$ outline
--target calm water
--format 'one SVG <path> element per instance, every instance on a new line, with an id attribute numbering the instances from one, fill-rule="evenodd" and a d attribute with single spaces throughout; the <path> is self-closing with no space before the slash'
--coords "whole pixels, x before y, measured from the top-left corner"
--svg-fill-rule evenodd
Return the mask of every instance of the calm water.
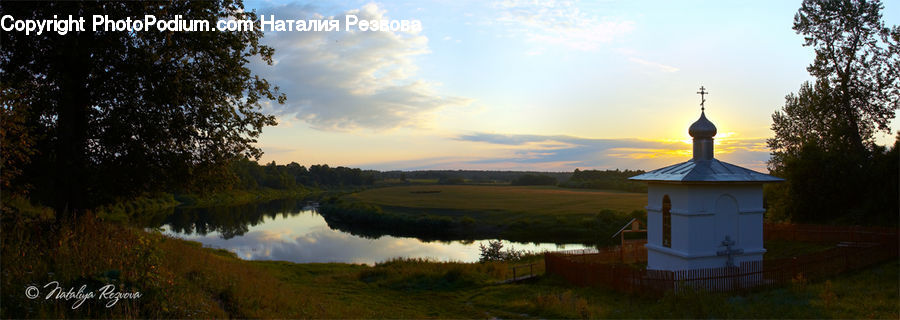
<path id="1" fill-rule="evenodd" d="M 479 244 L 488 240 L 464 241 L 434 241 L 428 242 L 415 238 L 386 235 L 371 236 L 372 230 L 335 230 L 312 208 L 302 206 L 306 202 L 294 200 L 280 200 L 269 203 L 249 206 L 177 210 L 155 225 L 162 228 L 164 233 L 188 240 L 198 241 L 209 247 L 230 250 L 243 259 L 258 260 L 283 260 L 303 263 L 312 262 L 336 262 L 372 264 L 397 257 L 428 258 L 443 261 L 454 261 L 473 262 L 479 260 Z M 582 244 L 514 243 L 504 241 L 505 247 L 536 252 L 586 248 Z M 367 234 L 368 238 L 353 234 Z"/>

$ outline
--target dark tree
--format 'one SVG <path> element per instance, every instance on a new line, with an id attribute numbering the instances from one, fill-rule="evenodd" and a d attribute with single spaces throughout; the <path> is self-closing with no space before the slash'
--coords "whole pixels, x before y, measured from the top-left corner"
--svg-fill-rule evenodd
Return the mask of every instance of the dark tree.
<path id="1" fill-rule="evenodd" d="M 816 58 L 807 70 L 817 79 L 812 83 L 804 83 L 798 93 L 787 95 L 783 109 L 774 112 L 772 129 L 776 135 L 766 142 L 773 153 L 768 165 L 773 174 L 786 178 L 786 183 L 767 187 L 767 201 L 770 205 L 770 216 L 802 222 L 837 222 L 868 223 L 896 221 L 897 194 L 888 192 L 899 178 L 894 171 L 877 170 L 890 167 L 889 151 L 873 142 L 877 131 L 889 132 L 889 125 L 900 105 L 900 28 L 888 29 L 881 20 L 882 4 L 878 1 L 837 0 L 805 0 L 795 17 L 794 30 L 805 37 L 805 45 L 815 48 Z M 894 208 L 892 213 L 885 214 L 889 208 Z"/>
<path id="2" fill-rule="evenodd" d="M 2 177 L 17 185 L 33 184 L 32 197 L 52 205 L 59 211 L 76 212 L 116 198 L 159 189 L 191 188 L 190 183 L 203 184 L 223 172 L 226 165 L 236 158 L 261 156 L 261 150 L 253 145 L 264 126 L 275 124 L 274 118 L 261 112 L 261 101 L 271 100 L 283 103 L 284 97 L 265 80 L 253 74 L 248 67 L 252 59 L 261 59 L 271 65 L 273 50 L 259 43 L 263 31 L 222 32 L 161 32 L 154 29 L 136 32 L 91 31 L 89 18 L 95 14 L 107 15 L 112 19 L 140 19 L 149 14 L 161 19 L 174 19 L 177 14 L 186 19 L 218 20 L 231 17 L 256 21 L 255 13 L 243 11 L 241 0 L 210 1 L 126 2 L 95 1 L 87 2 L 2 2 L 0 14 L 20 19 L 53 19 L 52 15 L 86 17 L 87 31 L 60 35 L 55 32 L 45 32 L 39 35 L 13 31 L 0 33 L 0 102 L 5 116 L 14 116 L 33 140 L 33 148 L 19 148 L 19 154 L 34 155 L 28 160 L 10 164 L 4 156 L 3 166 L 30 163 L 18 177 Z M 14 133 L 4 126 L 3 146 L 16 145 L 7 141 Z"/>
<path id="3" fill-rule="evenodd" d="M 844 141 L 860 152 L 872 145 L 874 132 L 878 130 L 889 132 L 888 126 L 900 104 L 900 69 L 898 63 L 898 27 L 892 31 L 883 24 L 881 17 L 881 1 L 851 0 L 804 0 L 794 19 L 794 30 L 805 37 L 805 46 L 812 46 L 816 54 L 815 60 L 808 68 L 809 73 L 820 81 L 825 81 L 830 90 L 820 92 L 831 99 L 827 116 L 838 117 L 840 121 L 831 125 L 831 130 L 840 132 Z"/>
<path id="4" fill-rule="evenodd" d="M 770 169 L 776 171 L 784 166 L 789 159 L 798 155 L 805 146 L 814 145 L 827 151 L 836 152 L 855 152 L 845 140 L 844 130 L 839 130 L 846 119 L 834 113 L 836 110 L 831 87 L 827 80 L 818 80 L 814 85 L 809 82 L 803 83 L 796 94 L 792 93 L 786 96 L 784 106 L 772 115 L 773 121 L 772 129 L 776 136 L 767 141 L 769 147 L 772 151 L 772 158 L 770 162 Z"/>
<path id="5" fill-rule="evenodd" d="M 34 142 L 25 123 L 24 117 L 27 109 L 27 105 L 0 104 L 0 144 L 0 151 L 2 151 L 2 162 L 0 162 L 0 189 L 7 193 L 14 194 L 23 194 L 27 192 L 28 185 L 24 183 L 18 184 L 12 183 L 22 174 L 23 168 L 30 163 L 31 157 L 35 152 L 33 144 Z M 8 98 L 0 97 L 4 101 Z"/>

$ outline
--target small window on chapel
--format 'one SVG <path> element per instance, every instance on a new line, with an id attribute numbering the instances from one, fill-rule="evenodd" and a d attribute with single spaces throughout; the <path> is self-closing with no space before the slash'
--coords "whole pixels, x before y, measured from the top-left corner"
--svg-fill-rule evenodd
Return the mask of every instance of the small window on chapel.
<path id="1" fill-rule="evenodd" d="M 671 202 L 669 196 L 665 195 L 663 199 L 662 208 L 662 246 L 671 248 Z"/>

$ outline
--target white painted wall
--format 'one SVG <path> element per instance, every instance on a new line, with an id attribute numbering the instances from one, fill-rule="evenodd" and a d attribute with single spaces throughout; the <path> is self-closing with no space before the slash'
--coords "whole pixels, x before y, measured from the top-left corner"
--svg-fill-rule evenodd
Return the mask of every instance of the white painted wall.
<path id="1" fill-rule="evenodd" d="M 726 235 L 736 242 L 732 249 L 744 249 L 744 254 L 734 256 L 735 265 L 745 261 L 761 260 L 765 252 L 763 240 L 763 203 L 762 184 L 709 183 L 693 184 L 656 183 L 650 182 L 648 189 L 648 204 L 646 208 L 648 213 L 648 269 L 675 270 L 699 268 L 724 267 L 727 257 L 717 255 L 717 251 L 725 249 L 720 245 Z M 669 195 L 672 205 L 672 248 L 662 247 L 662 200 L 664 195 Z"/>

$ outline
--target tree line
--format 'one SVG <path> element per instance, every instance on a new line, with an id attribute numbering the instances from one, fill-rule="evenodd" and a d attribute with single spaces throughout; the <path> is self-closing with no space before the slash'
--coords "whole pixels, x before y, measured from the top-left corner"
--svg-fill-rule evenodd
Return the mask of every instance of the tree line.
<path id="1" fill-rule="evenodd" d="M 330 167 L 326 164 L 313 165 L 308 168 L 295 162 L 284 165 L 278 165 L 273 161 L 265 165 L 260 165 L 255 161 L 246 158 L 233 162 L 229 169 L 235 180 L 233 184 L 236 188 L 253 190 L 261 187 L 276 189 L 291 189 L 302 186 L 318 188 L 352 187 L 374 185 L 376 171 L 365 170 L 340 166 L 336 167 Z"/>
<path id="2" fill-rule="evenodd" d="M 560 184 L 561 187 L 574 188 L 608 189 L 613 190 L 618 190 L 630 192 L 647 192 L 647 183 L 628 180 L 628 178 L 645 173 L 643 170 L 592 170 L 582 170 L 576 169 L 569 180 Z"/>
<path id="3" fill-rule="evenodd" d="M 647 192 L 646 183 L 627 180 L 629 178 L 644 173 L 644 170 L 584 170 L 576 169 L 572 172 L 503 171 L 471 170 L 430 170 L 408 171 L 396 171 L 374 172 L 376 181 L 382 181 L 397 180 L 407 182 L 414 180 L 435 180 L 439 184 L 464 184 L 468 183 L 479 184 L 542 185 L 558 186 L 568 188 L 609 189 L 630 192 Z"/>

